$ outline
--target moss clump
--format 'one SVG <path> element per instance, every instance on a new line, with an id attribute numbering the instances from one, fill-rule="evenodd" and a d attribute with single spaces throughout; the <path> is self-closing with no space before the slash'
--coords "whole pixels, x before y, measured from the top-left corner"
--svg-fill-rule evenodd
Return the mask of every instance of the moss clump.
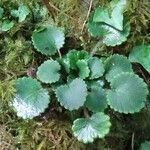
<path id="1" fill-rule="evenodd" d="M 49 13 L 41 0 L 32 0 L 16 1 L 4 0 L 0 2 L 0 6 L 5 8 L 5 12 L 4 13 L 5 17 L 14 20 L 15 26 L 9 32 L 3 33 L 0 32 L 0 102 L 0 149 L 8 149 L 35 150 L 49 150 L 54 149 L 65 150 L 69 149 L 74 150 L 91 150 L 95 149 L 99 150 L 107 148 L 112 150 L 129 149 L 128 145 L 131 145 L 131 143 L 133 132 L 136 136 L 135 140 L 135 148 L 138 148 L 140 142 L 149 139 L 149 130 L 150 126 L 148 122 L 149 117 L 148 113 L 150 109 L 149 107 L 144 110 L 138 115 L 130 116 L 119 115 L 113 112 L 109 112 L 112 117 L 112 123 L 114 127 L 111 131 L 110 135 L 104 140 L 97 140 L 94 144 L 84 145 L 76 140 L 72 135 L 71 126 L 69 119 L 59 120 L 59 116 L 53 117 L 49 114 L 49 119 L 46 120 L 37 118 L 30 121 L 26 121 L 17 118 L 15 113 L 11 110 L 10 103 L 11 98 L 14 92 L 13 84 L 12 80 L 27 73 L 27 69 L 41 62 L 45 59 L 39 54 L 34 51 L 31 41 L 31 36 L 34 29 L 43 24 L 55 24 L 65 29 L 67 39 L 64 47 L 64 51 L 71 48 L 84 49 L 90 52 L 98 41 L 90 37 L 85 26 L 83 34 L 80 34 L 89 9 L 90 0 L 49 0 L 51 9 Z M 150 39 L 148 30 L 150 25 L 149 21 L 150 19 L 150 5 L 148 1 L 131 0 L 133 1 L 128 1 L 128 5 L 125 12 L 126 18 L 131 22 L 131 31 L 127 42 L 114 48 L 103 47 L 103 51 L 96 54 L 106 56 L 113 52 L 118 53 L 127 54 L 136 43 L 149 43 Z M 19 23 L 10 14 L 11 9 L 16 9 L 20 3 L 24 3 L 30 8 L 31 12 L 26 21 Z M 95 7 L 104 5 L 109 1 L 103 0 L 94 0 L 91 11 L 95 9 Z M 64 116 L 64 111 L 60 114 Z M 140 123 L 143 126 L 139 126 Z"/>

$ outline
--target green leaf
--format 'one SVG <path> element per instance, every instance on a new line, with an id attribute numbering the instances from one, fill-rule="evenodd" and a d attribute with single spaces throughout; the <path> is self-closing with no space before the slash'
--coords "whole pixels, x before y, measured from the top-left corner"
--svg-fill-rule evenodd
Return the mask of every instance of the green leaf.
<path id="1" fill-rule="evenodd" d="M 108 34 L 104 36 L 103 40 L 104 41 L 102 42 L 108 46 L 114 46 L 119 45 L 126 41 L 130 31 L 130 27 L 129 23 L 126 23 L 124 26 L 124 27 L 123 31 L 119 31 L 109 26 L 105 25 L 103 25 L 104 30 L 108 30 L 107 31 Z"/>
<path id="2" fill-rule="evenodd" d="M 90 79 L 96 79 L 102 76 L 104 72 L 104 67 L 102 62 L 99 58 L 95 57 L 91 57 L 93 58 L 90 58 L 88 62 L 90 70 Z"/>
<path id="3" fill-rule="evenodd" d="M 3 16 L 4 10 L 1 6 L 0 9 L 0 20 Z"/>
<path id="4" fill-rule="evenodd" d="M 104 23 L 93 22 L 93 18 L 92 17 L 94 16 L 91 16 L 89 20 L 87 25 L 88 29 L 88 30 L 92 36 L 96 37 L 100 37 L 102 38 L 102 42 L 108 46 L 114 46 L 119 45 L 126 41 L 128 36 L 130 32 L 130 24 L 128 22 L 126 23 L 125 24 L 122 31 L 116 29 L 112 26 L 110 26 Z"/>
<path id="5" fill-rule="evenodd" d="M 91 81 L 87 81 L 86 83 L 88 87 L 88 89 L 97 88 L 105 86 L 104 85 L 104 81 L 102 80 L 89 80 Z"/>
<path id="6" fill-rule="evenodd" d="M 94 87 L 96 88 L 92 88 L 90 92 L 88 94 L 87 99 L 85 103 L 85 105 L 90 111 L 95 112 L 99 112 L 104 111 L 104 110 L 107 106 L 106 95 L 104 90 L 100 87 Z"/>
<path id="7" fill-rule="evenodd" d="M 136 75 L 135 74 L 126 72 L 127 73 L 122 73 L 115 77 L 111 82 L 111 90 L 108 91 L 107 98 L 108 103 L 112 109 L 113 108 L 116 112 L 117 111 L 121 113 L 130 113 L 139 112 L 145 105 L 146 98 L 148 94 L 148 91 L 147 86 L 141 78 L 140 78 Z"/>
<path id="8" fill-rule="evenodd" d="M 150 45 L 137 45 L 139 46 L 135 46 L 129 55 L 129 60 L 132 62 L 137 62 L 139 63 L 146 69 L 150 72 Z"/>
<path id="9" fill-rule="evenodd" d="M 77 66 L 79 69 L 79 77 L 83 79 L 87 78 L 89 75 L 90 71 L 88 66 L 88 62 L 87 61 L 82 59 L 83 60 L 78 60 L 77 62 Z"/>
<path id="10" fill-rule="evenodd" d="M 107 80 L 108 81 L 114 80 L 113 79 L 114 77 L 119 74 L 123 72 L 133 72 L 132 70 L 132 66 L 128 59 L 125 57 L 125 56 L 116 54 L 111 56 L 105 61 L 105 77 Z"/>
<path id="11" fill-rule="evenodd" d="M 70 68 L 73 69 L 78 69 L 77 62 L 79 60 L 88 60 L 89 56 L 89 54 L 85 51 L 84 50 L 80 51 L 75 50 L 71 50 L 70 52 L 69 50 L 69 54 L 68 52 L 66 58 L 67 56 L 66 60 L 67 58 L 70 63 Z"/>
<path id="12" fill-rule="evenodd" d="M 11 29 L 14 25 L 14 23 L 13 22 L 8 20 L 4 20 L 0 25 L 0 30 L 3 31 L 7 31 Z"/>
<path id="13" fill-rule="evenodd" d="M 19 6 L 18 10 L 12 10 L 11 13 L 12 16 L 18 18 L 18 22 L 23 22 L 26 18 L 28 14 L 29 16 L 30 11 L 29 11 L 28 7 L 22 4 L 22 5 Z"/>
<path id="14" fill-rule="evenodd" d="M 104 114 L 105 113 L 95 113 L 97 114 L 93 114 L 90 118 L 80 118 L 75 120 L 72 127 L 73 133 L 75 137 L 77 137 L 78 140 L 84 143 L 93 142 L 94 139 L 97 138 L 102 138 L 107 134 L 109 133 L 109 129 L 111 125 L 110 121 L 109 116 Z"/>
<path id="15" fill-rule="evenodd" d="M 44 27 L 37 30 L 33 32 L 32 38 L 33 44 L 36 49 L 43 54 L 48 55 L 54 55 L 57 51 L 58 50 L 63 46 L 64 42 L 65 39 L 64 34 L 60 29 L 56 27 L 48 26 L 49 27 Z"/>
<path id="16" fill-rule="evenodd" d="M 69 59 L 68 59 L 65 57 L 61 58 L 58 59 L 59 62 L 68 74 L 70 71 L 70 63 Z"/>
<path id="17" fill-rule="evenodd" d="M 108 30 L 103 27 L 104 24 L 95 22 L 93 22 L 93 12 L 89 18 L 89 22 L 88 20 L 87 26 L 88 30 L 93 37 L 102 37 L 106 35 L 107 35 L 108 32 L 106 31 Z"/>
<path id="18" fill-rule="evenodd" d="M 149 141 L 145 141 L 145 142 L 141 144 L 140 149 L 141 150 L 149 150 L 150 148 L 150 142 Z"/>
<path id="19" fill-rule="evenodd" d="M 110 7 L 105 7 L 107 8 L 101 7 L 97 8 L 95 11 L 93 19 L 94 22 L 103 22 L 111 26 L 112 26 L 117 29 L 121 31 L 122 29 L 123 31 L 123 11 L 126 4 L 126 0 L 113 0 L 112 2 L 111 0 Z M 112 11 L 110 15 L 110 13 L 109 9 L 111 8 Z"/>
<path id="20" fill-rule="evenodd" d="M 59 72 L 61 67 L 60 66 L 58 62 L 53 60 L 48 60 L 46 61 L 38 67 L 37 76 L 39 80 L 45 83 L 54 83 L 59 80 L 60 76 Z"/>
<path id="21" fill-rule="evenodd" d="M 71 110 L 69 111 L 76 109 L 77 109 L 82 106 L 83 106 L 85 101 L 86 101 L 87 91 L 86 85 L 84 81 L 81 79 L 77 78 L 73 80 L 71 80 L 73 81 L 65 85 L 63 85 L 59 87 L 55 90 L 56 96 L 61 105 L 65 107 L 65 108 Z"/>
<path id="22" fill-rule="evenodd" d="M 15 111 L 16 111 L 18 116 L 23 118 L 26 119 L 31 119 L 36 116 L 37 116 L 41 113 L 47 108 L 50 101 L 50 96 L 49 98 L 48 91 L 45 89 L 43 89 L 39 82 L 35 79 L 24 77 L 22 78 L 20 78 L 15 81 L 15 85 L 16 93 L 14 98 L 12 102 L 12 106 L 13 106 Z"/>

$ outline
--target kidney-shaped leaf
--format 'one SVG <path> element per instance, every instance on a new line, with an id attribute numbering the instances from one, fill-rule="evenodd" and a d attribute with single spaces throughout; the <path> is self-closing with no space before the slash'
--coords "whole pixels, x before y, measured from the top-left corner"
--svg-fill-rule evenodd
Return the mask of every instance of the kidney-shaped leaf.
<path id="1" fill-rule="evenodd" d="M 132 66 L 130 62 L 126 57 L 121 55 L 116 54 L 111 56 L 105 61 L 105 76 L 108 81 L 110 81 L 117 75 L 123 72 L 132 72 Z"/>
<path id="2" fill-rule="evenodd" d="M 93 58 L 90 58 L 88 62 L 90 70 L 90 79 L 96 79 L 102 76 L 104 72 L 104 67 L 102 62 L 99 58 L 95 57 L 91 57 Z"/>
<path id="3" fill-rule="evenodd" d="M 45 83 L 53 83 L 59 80 L 60 76 L 59 72 L 60 70 L 60 66 L 58 62 L 53 60 L 48 60 L 46 61 L 38 67 L 37 76 L 39 80 Z"/>
<path id="4" fill-rule="evenodd" d="M 112 0 L 109 7 L 100 7 L 95 10 L 93 21 L 96 22 L 105 22 L 105 23 L 110 25 L 119 30 L 123 30 L 123 13 L 124 7 L 126 4 L 126 0 Z M 110 10 L 109 9 L 113 10 L 111 11 L 111 15 L 110 12 Z"/>
<path id="5" fill-rule="evenodd" d="M 150 45 L 138 45 L 140 46 L 135 46 L 129 55 L 129 60 L 132 62 L 137 62 L 141 64 L 146 69 L 150 72 Z"/>
<path id="6" fill-rule="evenodd" d="M 114 46 L 119 45 L 126 41 L 130 31 L 130 27 L 129 23 L 126 23 L 124 26 L 123 30 L 121 31 L 117 30 L 112 27 L 105 25 L 103 25 L 103 29 L 104 27 L 105 31 L 106 29 L 108 34 L 105 35 L 103 39 L 103 43 L 104 43 L 108 46 Z"/>
<path id="7" fill-rule="evenodd" d="M 56 95 L 58 99 L 58 100 L 62 106 L 63 106 L 67 109 L 72 110 L 77 109 L 82 106 L 83 106 L 85 101 L 86 101 L 87 91 L 86 85 L 84 81 L 81 79 L 77 78 L 73 80 L 69 83 L 65 85 L 63 85 L 59 87 L 55 90 Z"/>
<path id="8" fill-rule="evenodd" d="M 90 92 L 88 94 L 87 99 L 85 103 L 85 106 L 90 110 L 93 112 L 99 112 L 104 111 L 104 110 L 107 106 L 106 95 L 105 91 L 101 88 L 103 87 L 95 87 L 93 88 L 92 88 Z"/>
<path id="9" fill-rule="evenodd" d="M 102 37 L 102 42 L 108 46 L 114 46 L 119 45 L 126 41 L 130 31 L 130 25 L 129 23 L 125 23 L 122 31 L 116 29 L 112 26 L 110 26 L 104 23 L 98 22 L 94 22 L 92 16 L 89 18 L 88 25 L 87 23 L 88 30 L 92 36 L 97 37 Z"/>
<path id="10" fill-rule="evenodd" d="M 112 109 L 113 108 L 116 112 L 117 111 L 121 113 L 130 113 L 139 112 L 145 105 L 146 98 L 148 94 L 148 91 L 147 86 L 143 80 L 136 75 L 135 74 L 126 72 L 127 73 L 122 73 L 115 77 L 111 82 L 111 90 L 108 91 L 107 98 L 108 103 Z"/>
<path id="11" fill-rule="evenodd" d="M 12 106 L 13 106 L 15 111 L 16 111 L 18 116 L 23 118 L 26 119 L 31 119 L 36 116 L 37 116 L 41 113 L 47 108 L 50 101 L 50 96 L 49 98 L 48 91 L 45 89 L 43 89 L 39 82 L 35 79 L 24 77 L 22 78 L 20 78 L 15 81 L 15 85 L 16 93 L 14 98 L 12 102 Z"/>
<path id="12" fill-rule="evenodd" d="M 107 134 L 109 133 L 109 129 L 111 125 L 109 118 L 109 116 L 108 116 L 103 113 L 95 113 L 97 114 L 93 114 L 90 118 L 80 118 L 75 120 L 72 127 L 72 128 L 75 138 L 76 136 L 78 140 L 84 143 L 93 142 L 94 139 L 97 138 L 102 138 Z"/>
<path id="13" fill-rule="evenodd" d="M 33 44 L 36 49 L 43 54 L 48 55 L 54 55 L 57 51 L 59 49 L 63 46 L 65 38 L 64 39 L 64 34 L 60 29 L 56 27 L 48 26 L 49 27 L 44 27 L 40 29 L 33 32 L 32 38 Z"/>

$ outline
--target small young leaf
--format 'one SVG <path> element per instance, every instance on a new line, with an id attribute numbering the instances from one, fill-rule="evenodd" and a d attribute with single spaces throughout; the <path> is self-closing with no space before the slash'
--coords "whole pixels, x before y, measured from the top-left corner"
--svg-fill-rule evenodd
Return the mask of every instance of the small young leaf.
<path id="1" fill-rule="evenodd" d="M 59 80 L 60 76 L 59 72 L 60 70 L 60 66 L 58 62 L 53 60 L 48 60 L 46 61 L 38 67 L 37 76 L 39 80 L 45 83 L 54 83 Z"/>
<path id="2" fill-rule="evenodd" d="M 67 52 L 67 59 L 69 60 L 70 64 L 70 68 L 73 69 L 78 69 L 77 62 L 79 60 L 88 60 L 89 56 L 89 54 L 85 51 L 84 50 L 80 51 L 75 50 L 71 50 L 71 52 L 70 50 L 68 54 Z"/>
<path id="3" fill-rule="evenodd" d="M 104 114 L 105 113 L 95 113 L 97 114 L 93 114 L 90 118 L 80 118 L 75 120 L 72 127 L 72 128 L 75 138 L 76 136 L 78 140 L 84 143 L 93 142 L 94 139 L 97 138 L 102 138 L 107 134 L 109 133 L 109 129 L 111 125 L 109 118 L 109 116 Z"/>
<path id="4" fill-rule="evenodd" d="M 28 14 L 29 16 L 30 11 L 29 11 L 28 7 L 22 4 L 22 5 L 19 6 L 18 10 L 12 10 L 11 13 L 12 16 L 18 18 L 18 22 L 23 22 L 26 18 Z"/>
<path id="5" fill-rule="evenodd" d="M 104 67 L 102 62 L 99 58 L 95 57 L 91 57 L 93 58 L 90 58 L 88 62 L 90 70 L 90 79 L 96 79 L 102 76 L 104 72 Z"/>
<path id="6" fill-rule="evenodd" d="M 3 31 L 7 31 L 11 29 L 14 25 L 14 23 L 13 22 L 8 20 L 4 20 L 0 25 L 0 30 Z"/>
<path id="7" fill-rule="evenodd" d="M 56 95 L 60 104 L 71 111 L 72 110 L 77 109 L 82 106 L 83 106 L 85 101 L 86 101 L 87 91 L 86 85 L 84 81 L 82 79 L 77 78 L 73 80 L 71 80 L 73 81 L 65 85 L 63 85 L 59 87 L 55 90 Z"/>
<path id="8" fill-rule="evenodd" d="M 126 0 L 112 0 L 110 4 L 110 7 L 109 9 L 108 7 L 104 8 L 100 7 L 96 9 L 94 14 L 93 21 L 96 22 L 103 22 L 111 26 L 112 26 L 117 29 L 121 31 L 123 30 L 123 13 L 124 7 L 126 4 Z M 109 10 L 111 8 L 112 11 L 110 16 L 109 11 Z"/>
<path id="9" fill-rule="evenodd" d="M 126 72 L 126 73 L 124 72 L 115 77 L 111 82 L 111 90 L 108 91 L 107 98 L 108 103 L 112 109 L 113 108 L 116 112 L 117 111 L 121 113 L 130 113 L 139 112 L 145 105 L 146 98 L 148 94 L 148 91 L 147 86 L 143 80 L 136 75 L 132 73 Z"/>
<path id="10" fill-rule="evenodd" d="M 58 61 L 60 63 L 67 73 L 71 72 L 70 71 L 70 63 L 69 59 L 68 59 L 65 57 L 61 58 L 59 58 Z"/>
<path id="11" fill-rule="evenodd" d="M 60 29 L 56 27 L 48 26 L 49 27 L 44 27 L 40 29 L 33 32 L 32 38 L 33 44 L 36 49 L 43 54 L 48 55 L 54 55 L 57 51 L 58 50 L 63 46 L 64 42 L 65 39 L 64 34 Z"/>
<path id="12" fill-rule="evenodd" d="M 20 78 L 15 81 L 15 85 L 16 93 L 14 98 L 12 102 L 12 105 L 17 113 L 18 116 L 23 118 L 26 119 L 31 119 L 36 116 L 40 115 L 40 113 L 45 112 L 43 111 L 47 108 L 50 101 L 50 96 L 49 98 L 48 91 L 45 89 L 43 89 L 39 82 L 35 79 L 24 77 L 22 78 Z"/>
<path id="13" fill-rule="evenodd" d="M 96 87 L 98 88 L 92 88 L 87 97 L 87 99 L 85 103 L 85 105 L 90 111 L 95 112 L 99 112 L 104 111 L 104 110 L 107 106 L 106 96 L 105 91 L 100 87 Z"/>
<path id="14" fill-rule="evenodd" d="M 114 80 L 113 79 L 114 77 L 119 74 L 123 72 L 133 72 L 132 70 L 132 66 L 128 59 L 124 56 L 116 54 L 111 56 L 105 61 L 105 76 L 108 81 Z"/>
<path id="15" fill-rule="evenodd" d="M 83 60 L 78 60 L 77 62 L 77 66 L 79 69 L 79 77 L 83 79 L 87 78 L 89 76 L 90 70 L 89 69 L 87 60 L 85 60 L 81 59 Z"/>
<path id="16" fill-rule="evenodd" d="M 129 60 L 132 62 L 137 62 L 141 64 L 146 69 L 150 72 L 150 45 L 138 45 L 140 46 L 135 46 L 129 55 Z"/>

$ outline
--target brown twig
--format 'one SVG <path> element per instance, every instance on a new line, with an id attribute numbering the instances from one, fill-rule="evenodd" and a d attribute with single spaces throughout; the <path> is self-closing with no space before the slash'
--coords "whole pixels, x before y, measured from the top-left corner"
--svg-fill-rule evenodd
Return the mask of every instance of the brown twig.
<path id="1" fill-rule="evenodd" d="M 82 34 L 86 23 L 89 17 L 91 11 L 93 0 L 91 0 L 89 6 L 89 7 L 86 18 L 82 26 L 81 33 Z"/>

